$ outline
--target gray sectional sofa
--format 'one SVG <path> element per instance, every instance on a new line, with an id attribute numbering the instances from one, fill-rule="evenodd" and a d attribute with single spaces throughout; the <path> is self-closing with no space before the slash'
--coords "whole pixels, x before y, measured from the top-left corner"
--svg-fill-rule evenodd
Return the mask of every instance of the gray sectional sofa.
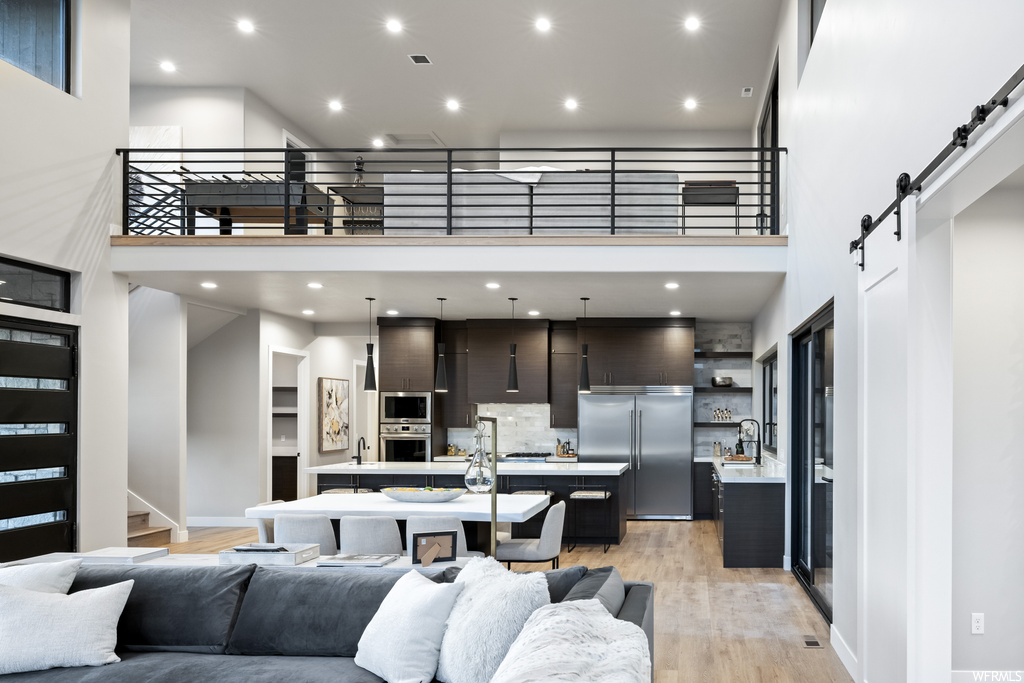
<path id="1" fill-rule="evenodd" d="M 292 683 L 379 683 L 382 679 L 356 665 L 353 660 L 361 634 L 401 573 L 346 569 L 263 568 L 253 565 L 198 567 L 95 565 L 81 567 L 69 593 L 134 579 L 135 583 L 118 625 L 118 654 L 123 661 L 98 667 L 62 668 L 0 676 L 2 683 L 28 681 L 52 683 L 178 683 L 192 681 Z M 638 624 L 646 632 L 653 659 L 653 584 L 642 582 L 626 582 L 626 599 L 616 617 Z M 559 602 L 584 575 L 587 568 L 571 567 L 545 572 L 552 602 Z M 454 571 L 424 572 L 436 582 L 453 581 Z"/>

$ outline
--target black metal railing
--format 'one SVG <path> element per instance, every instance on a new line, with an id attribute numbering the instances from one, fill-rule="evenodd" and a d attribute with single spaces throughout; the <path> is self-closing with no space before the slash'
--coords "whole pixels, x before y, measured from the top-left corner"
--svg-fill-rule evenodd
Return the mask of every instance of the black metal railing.
<path id="1" fill-rule="evenodd" d="M 471 234 L 548 235 L 640 234 L 657 235 L 777 235 L 780 231 L 780 193 L 786 148 L 588 148 L 408 149 L 262 148 L 258 149 L 119 149 L 123 166 L 123 235 L 262 234 L 301 234 L 464 235 Z"/>

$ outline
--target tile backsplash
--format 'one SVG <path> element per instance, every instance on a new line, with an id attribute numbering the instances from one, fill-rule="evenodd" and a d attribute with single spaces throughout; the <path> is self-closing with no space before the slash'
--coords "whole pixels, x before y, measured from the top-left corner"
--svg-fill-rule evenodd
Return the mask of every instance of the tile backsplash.
<path id="1" fill-rule="evenodd" d="M 554 454 L 559 439 L 563 444 L 568 440 L 575 450 L 577 443 L 577 429 L 550 428 L 550 406 L 546 404 L 479 404 L 478 409 L 478 416 L 497 418 L 497 440 L 498 452 L 502 454 L 512 452 L 540 452 Z M 474 447 L 475 429 L 448 429 L 448 442 L 471 453 Z M 490 450 L 490 424 L 485 431 L 484 448 Z"/>

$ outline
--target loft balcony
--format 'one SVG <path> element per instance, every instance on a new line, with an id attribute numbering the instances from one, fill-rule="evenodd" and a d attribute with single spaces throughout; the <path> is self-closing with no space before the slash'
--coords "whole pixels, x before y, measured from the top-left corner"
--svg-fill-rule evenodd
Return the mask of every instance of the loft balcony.
<path id="1" fill-rule="evenodd" d="M 115 245 L 222 244 L 378 244 L 466 244 L 499 238 L 496 243 L 584 245 L 615 244 L 738 244 L 782 245 L 785 148 L 609 148 L 383 149 L 291 148 L 219 149 L 119 149 L 123 175 L 122 236 L 111 239 Z"/>

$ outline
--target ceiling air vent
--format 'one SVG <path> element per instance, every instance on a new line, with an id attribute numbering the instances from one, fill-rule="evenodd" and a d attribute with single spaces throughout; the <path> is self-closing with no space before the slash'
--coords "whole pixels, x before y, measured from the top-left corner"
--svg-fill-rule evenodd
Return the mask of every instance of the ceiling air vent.
<path id="1" fill-rule="evenodd" d="M 423 148 L 440 147 L 444 147 L 444 144 L 438 136 L 432 132 L 424 133 L 388 133 L 384 137 L 389 147 Z"/>
<path id="2" fill-rule="evenodd" d="M 429 58 L 425 55 L 408 55 L 414 64 L 430 64 L 432 63 Z"/>
<path id="3" fill-rule="evenodd" d="M 748 98 L 752 97 L 753 88 L 748 86 L 741 89 L 741 97 Z"/>

